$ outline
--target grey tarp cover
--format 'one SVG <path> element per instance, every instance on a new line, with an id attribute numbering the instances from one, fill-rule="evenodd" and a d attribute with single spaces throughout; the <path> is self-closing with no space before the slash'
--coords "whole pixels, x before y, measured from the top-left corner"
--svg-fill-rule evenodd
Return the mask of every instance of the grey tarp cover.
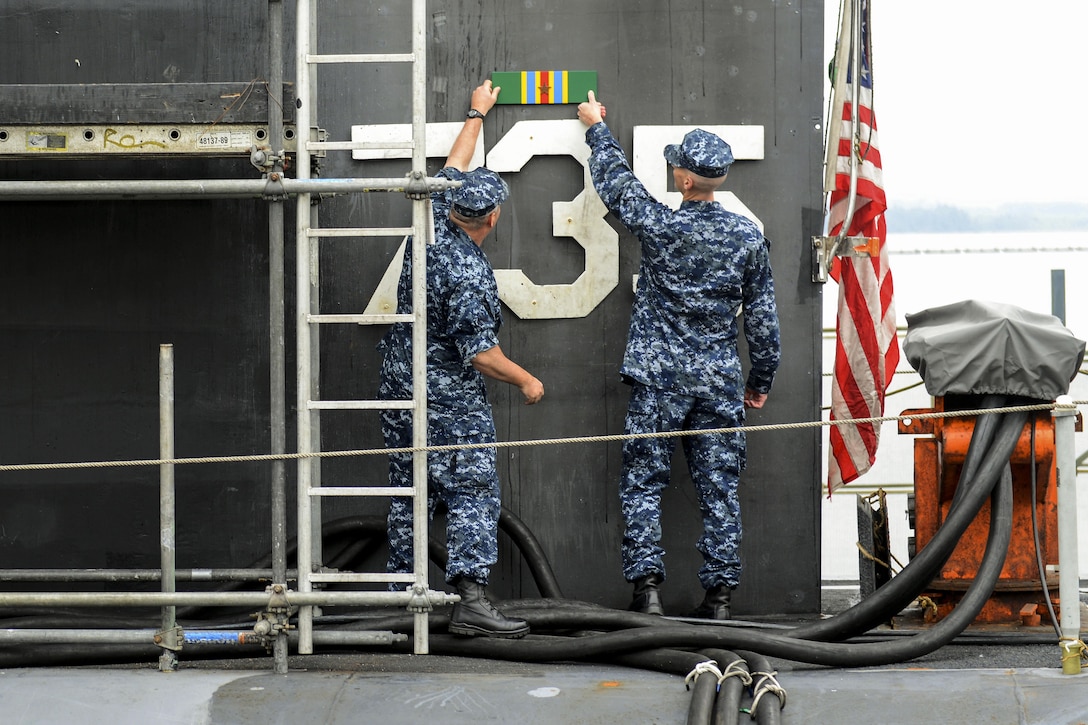
<path id="1" fill-rule="evenodd" d="M 904 355 L 921 376 L 929 393 L 935 397 L 950 394 L 997 394 L 1023 396 L 1048 401 L 1068 393 L 1070 382 L 1079 369 L 1085 350 L 1085 342 L 1074 337 L 1056 316 L 1031 312 L 1008 304 L 969 300 L 906 315 L 908 329 L 903 344 Z"/>

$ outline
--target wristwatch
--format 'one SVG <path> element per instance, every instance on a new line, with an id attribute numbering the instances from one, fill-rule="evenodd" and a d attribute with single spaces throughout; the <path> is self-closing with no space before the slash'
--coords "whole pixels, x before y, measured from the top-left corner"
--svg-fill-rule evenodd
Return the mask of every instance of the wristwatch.
<path id="1" fill-rule="evenodd" d="M 470 108 L 470 109 L 467 113 L 467 118 L 478 118 L 483 119 L 485 118 L 485 114 L 481 112 L 474 108 Z"/>

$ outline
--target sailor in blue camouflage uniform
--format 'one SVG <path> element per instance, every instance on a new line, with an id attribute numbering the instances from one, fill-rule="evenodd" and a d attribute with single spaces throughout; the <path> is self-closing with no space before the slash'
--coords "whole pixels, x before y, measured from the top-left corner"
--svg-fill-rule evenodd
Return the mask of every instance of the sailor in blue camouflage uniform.
<path id="1" fill-rule="evenodd" d="M 683 200 L 677 211 L 655 200 L 635 175 L 603 119 L 607 112 L 590 91 L 589 100 L 579 105 L 578 116 L 587 127 L 592 182 L 605 204 L 641 242 L 641 259 L 635 299 L 621 374 L 632 386 L 625 426 L 626 434 L 738 427 L 744 424 L 746 407 L 763 407 L 780 360 L 780 340 L 768 243 L 752 220 L 725 210 L 714 198 L 733 160 L 731 149 L 720 137 L 699 128 L 688 133 L 681 144 L 668 145 L 663 151 Z M 741 520 L 738 493 L 739 476 L 745 465 L 745 440 L 742 432 L 681 436 L 682 444 L 703 517 L 703 533 L 696 546 L 705 559 L 698 576 L 706 594 L 693 615 L 713 619 L 729 619 L 731 593 L 740 581 Z M 622 548 L 623 575 L 635 585 L 631 610 L 663 615 L 659 588 L 665 578 L 661 532 L 661 493 L 668 484 L 675 438 L 651 437 L 624 441 L 620 493 L 625 529 Z M 737 346 L 740 313 L 749 353 L 750 370 L 745 382 Z"/>
<path id="2" fill-rule="evenodd" d="M 431 195 L 436 238 L 427 248 L 427 328 L 428 446 L 496 442 L 496 432 L 483 376 L 518 386 L 528 405 L 540 401 L 544 391 L 540 381 L 504 355 L 496 338 L 502 319 L 495 274 L 480 245 L 496 225 L 509 188 L 497 174 L 482 167 L 467 171 L 486 114 L 494 104 L 500 91 L 487 81 L 473 92 L 470 110 L 443 169 L 436 175 L 463 183 L 459 188 Z M 491 566 L 497 561 L 497 529 L 501 506 L 494 447 L 428 453 L 429 512 L 432 516 L 439 502 L 446 506 L 448 560 L 445 580 L 456 587 L 461 598 L 451 614 L 449 630 L 455 634 L 518 638 L 530 631 L 526 621 L 504 617 L 485 596 Z M 378 346 L 383 355 L 379 393 L 382 399 L 410 399 L 412 395 L 412 331 L 409 323 L 395 323 Z M 412 499 L 399 497 L 392 499 L 388 520 L 390 551 L 388 571 L 404 573 L 413 571 Z M 382 428 L 387 448 L 406 448 L 412 445 L 412 417 L 410 411 L 388 410 L 382 412 Z M 411 313 L 412 254 L 408 243 L 398 287 L 398 313 Z M 390 486 L 412 486 L 412 454 L 390 454 Z"/>

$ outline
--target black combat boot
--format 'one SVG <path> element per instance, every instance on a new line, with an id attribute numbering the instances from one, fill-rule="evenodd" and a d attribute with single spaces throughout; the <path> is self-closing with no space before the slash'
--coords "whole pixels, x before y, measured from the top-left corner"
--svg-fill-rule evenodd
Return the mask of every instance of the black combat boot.
<path id="1" fill-rule="evenodd" d="M 703 600 L 693 613 L 692 617 L 717 620 L 729 620 L 731 615 L 731 595 L 732 589 L 724 585 L 718 585 L 707 591 Z"/>
<path id="2" fill-rule="evenodd" d="M 663 608 L 660 597 L 659 586 L 663 581 L 663 576 L 657 573 L 652 573 L 635 581 L 632 601 L 628 610 L 655 615 L 663 615 Z"/>
<path id="3" fill-rule="evenodd" d="M 481 636 L 516 639 L 525 636 L 530 631 L 527 621 L 507 617 L 497 610 L 485 596 L 484 586 L 472 580 L 463 577 L 457 580 L 456 585 L 461 601 L 454 605 L 450 618 L 449 633 L 471 636 Z"/>

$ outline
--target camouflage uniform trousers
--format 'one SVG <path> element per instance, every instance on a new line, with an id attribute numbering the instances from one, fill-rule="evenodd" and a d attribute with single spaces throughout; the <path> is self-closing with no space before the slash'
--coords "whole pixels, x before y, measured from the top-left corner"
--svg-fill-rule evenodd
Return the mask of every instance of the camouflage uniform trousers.
<path id="1" fill-rule="evenodd" d="M 698 577 L 705 590 L 721 584 L 734 588 L 739 582 L 741 567 L 739 552 L 742 532 L 738 492 L 739 476 L 745 465 L 745 441 L 743 432 L 680 437 L 702 514 L 703 532 L 696 546 L 705 560 Z M 675 438 L 652 437 L 624 441 L 620 489 L 621 509 L 626 525 L 622 547 L 623 572 L 626 580 L 634 581 L 652 573 L 665 575 L 664 550 L 661 546 L 661 493 L 669 483 Z M 743 400 L 712 400 L 683 395 L 635 383 L 632 389 L 626 421 L 626 433 L 631 434 L 693 429 L 730 428 L 744 424 Z"/>
<path id="2" fill-rule="evenodd" d="M 445 504 L 447 511 L 447 541 L 448 559 L 445 574 L 447 583 L 462 575 L 484 585 L 488 583 L 491 566 L 497 561 L 497 529 L 501 509 L 499 483 L 496 468 L 496 451 L 493 447 L 476 449 L 428 453 L 428 520 L 432 519 L 439 502 Z M 387 520 L 390 553 L 387 568 L 391 573 L 410 573 L 413 569 L 413 502 L 411 498 L 393 497 Z M 387 447 L 411 447 L 411 414 L 406 411 L 387 411 L 382 413 L 382 428 Z M 412 453 L 390 454 L 390 485 L 411 487 L 412 483 Z M 430 445 L 493 442 L 493 436 L 478 435 L 471 439 L 431 440 Z M 432 421 L 431 437 L 436 429 Z"/>

